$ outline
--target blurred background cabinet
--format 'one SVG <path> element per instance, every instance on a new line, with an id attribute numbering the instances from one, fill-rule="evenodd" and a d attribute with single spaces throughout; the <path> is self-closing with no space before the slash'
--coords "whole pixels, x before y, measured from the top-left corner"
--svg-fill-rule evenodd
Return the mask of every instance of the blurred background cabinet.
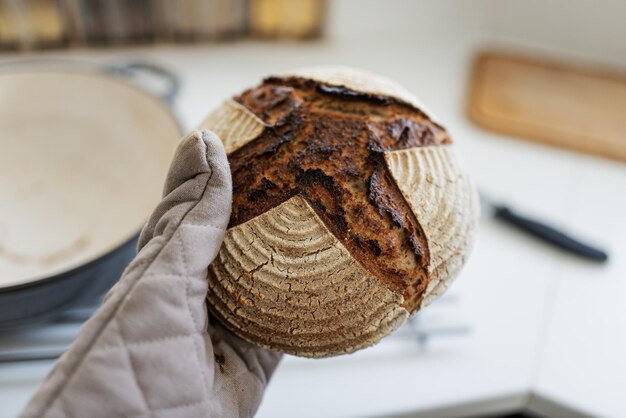
<path id="1" fill-rule="evenodd" d="M 182 42 L 233 39 L 245 37 L 307 39 L 319 37 L 322 33 L 324 17 L 324 0 L 76 0 L 0 0 L 0 50 L 25 50 L 47 48 L 59 48 L 71 45 L 98 45 L 143 44 L 164 41 Z"/>

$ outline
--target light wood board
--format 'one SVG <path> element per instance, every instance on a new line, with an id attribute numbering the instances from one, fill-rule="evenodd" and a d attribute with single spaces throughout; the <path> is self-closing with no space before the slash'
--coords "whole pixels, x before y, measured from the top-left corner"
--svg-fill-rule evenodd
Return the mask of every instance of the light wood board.
<path id="1" fill-rule="evenodd" d="M 569 65 L 552 63 L 540 60 L 485 52 L 476 59 L 470 90 L 468 109 L 469 117 L 480 126 L 492 130 L 586 153 L 626 161 L 626 75 L 603 70 L 579 68 Z"/>

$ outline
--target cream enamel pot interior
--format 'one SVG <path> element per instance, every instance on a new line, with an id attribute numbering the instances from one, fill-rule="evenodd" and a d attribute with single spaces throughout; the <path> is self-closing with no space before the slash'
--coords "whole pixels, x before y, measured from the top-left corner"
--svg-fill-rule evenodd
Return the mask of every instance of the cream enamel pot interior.
<path id="1" fill-rule="evenodd" d="M 142 225 L 159 200 L 166 173 L 181 134 L 181 129 L 169 106 L 161 99 L 116 76 L 113 71 L 67 67 L 63 69 L 45 70 L 7 66 L 0 73 L 0 329 L 43 319 L 51 319 L 79 302 L 103 293 L 115 282 L 135 252 L 136 237 Z"/>

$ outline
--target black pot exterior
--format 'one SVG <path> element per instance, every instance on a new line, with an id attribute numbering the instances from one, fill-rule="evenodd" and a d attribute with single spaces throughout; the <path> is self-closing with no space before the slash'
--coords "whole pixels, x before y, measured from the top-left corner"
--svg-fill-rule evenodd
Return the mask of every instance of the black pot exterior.
<path id="1" fill-rule="evenodd" d="M 112 287 L 119 279 L 124 269 L 135 255 L 138 235 L 134 237 L 112 251 L 93 261 L 67 272 L 23 285 L 0 289 L 0 330 L 19 327 L 39 322 L 53 321 L 68 310 L 94 303 Z"/>

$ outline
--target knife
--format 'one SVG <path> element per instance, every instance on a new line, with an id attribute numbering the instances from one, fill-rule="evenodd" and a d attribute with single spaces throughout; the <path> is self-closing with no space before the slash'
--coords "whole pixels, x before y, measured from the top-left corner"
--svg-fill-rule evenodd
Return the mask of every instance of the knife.
<path id="1" fill-rule="evenodd" d="M 481 193 L 481 203 L 489 208 L 493 213 L 494 218 L 504 223 L 528 234 L 542 241 L 571 254 L 600 263 L 605 263 L 608 259 L 608 254 L 603 250 L 586 243 L 541 221 L 526 216 L 518 213 L 506 205 L 493 203 L 489 200 Z"/>

